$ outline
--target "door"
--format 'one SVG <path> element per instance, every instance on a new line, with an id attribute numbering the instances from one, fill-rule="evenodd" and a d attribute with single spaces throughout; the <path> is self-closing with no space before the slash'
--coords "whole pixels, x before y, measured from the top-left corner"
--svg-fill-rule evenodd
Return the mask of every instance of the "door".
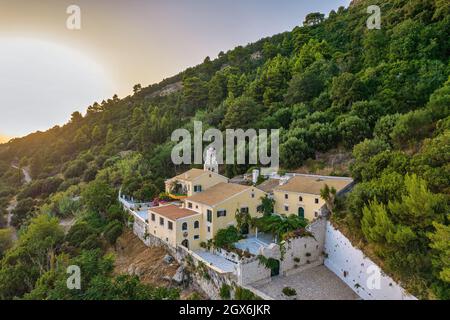
<path id="1" fill-rule="evenodd" d="M 280 261 L 272 258 L 269 258 L 270 261 L 271 277 L 278 276 L 280 271 Z"/>
<path id="2" fill-rule="evenodd" d="M 298 215 L 299 217 L 304 219 L 305 217 L 304 209 L 303 207 L 299 207 L 298 210 Z"/>

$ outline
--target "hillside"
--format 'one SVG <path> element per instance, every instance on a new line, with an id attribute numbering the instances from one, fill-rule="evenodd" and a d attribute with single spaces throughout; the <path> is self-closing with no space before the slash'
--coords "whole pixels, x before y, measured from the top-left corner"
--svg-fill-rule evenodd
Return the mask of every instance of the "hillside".
<path id="1" fill-rule="evenodd" d="M 138 200 L 151 200 L 163 191 L 163 180 L 186 168 L 175 167 L 170 160 L 172 131 L 179 128 L 193 129 L 193 120 L 202 121 L 205 127 L 225 128 L 281 128 L 280 147 L 282 168 L 288 170 L 325 172 L 331 174 L 351 174 L 358 184 L 350 196 L 339 203 L 336 223 L 349 230 L 382 261 L 386 271 L 405 284 L 409 291 L 421 298 L 450 299 L 449 233 L 450 139 L 450 3 L 440 0 L 420 0 L 370 1 L 360 0 L 329 13 L 326 19 L 319 14 L 309 14 L 304 26 L 219 54 L 217 59 L 205 58 L 204 62 L 160 83 L 147 87 L 135 86 L 133 95 L 120 99 L 116 96 L 88 107 L 85 115 L 75 112 L 66 125 L 35 133 L 0 146 L 0 204 L 4 210 L 14 195 L 18 200 L 13 226 L 24 230 L 15 247 L 0 245 L 0 298 L 104 298 L 107 293 L 98 287 L 101 280 L 105 288 L 117 282 L 133 288 L 136 298 L 175 297 L 177 292 L 152 290 L 150 295 L 142 295 L 142 284 L 134 278 L 117 278 L 105 253 L 106 242 L 114 244 L 124 229 L 125 217 L 115 201 L 118 189 Z M 55 266 L 55 258 L 63 265 L 75 262 L 92 265 L 92 278 L 86 279 L 86 289 L 77 297 L 57 286 L 63 280 L 64 270 Z M 378 3 L 382 13 L 382 27 L 379 31 L 366 29 L 367 7 Z M 59 218 L 77 216 L 77 223 L 65 236 L 59 228 L 57 221 L 48 216 Z M 11 162 L 30 167 L 33 182 L 21 186 L 20 171 L 10 167 Z M 246 172 L 251 166 L 225 165 L 222 172 L 229 177 Z M 31 261 L 40 261 L 39 267 Z"/>

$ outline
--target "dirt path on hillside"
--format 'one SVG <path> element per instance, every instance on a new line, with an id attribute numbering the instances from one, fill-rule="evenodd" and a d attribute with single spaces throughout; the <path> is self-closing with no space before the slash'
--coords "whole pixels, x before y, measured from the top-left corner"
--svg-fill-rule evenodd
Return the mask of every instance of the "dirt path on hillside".
<path id="1" fill-rule="evenodd" d="M 11 225 L 12 217 L 13 216 L 12 211 L 16 208 L 17 204 L 17 199 L 15 196 L 10 202 L 6 210 L 7 210 L 7 228 L 11 229 L 12 231 L 12 240 L 13 242 L 17 241 L 18 237 L 17 234 L 17 230 Z"/>
<path id="2" fill-rule="evenodd" d="M 10 202 L 6 210 L 7 212 L 7 228 L 10 228 L 12 231 L 12 238 L 13 242 L 17 241 L 18 238 L 17 231 L 11 224 L 12 219 L 13 215 L 12 211 L 13 212 L 17 205 L 17 196 L 15 196 Z M 22 170 L 22 171 L 24 178 L 23 178 L 25 183 L 30 183 L 32 180 L 30 173 L 30 169 L 27 167 L 21 168 L 13 163 L 12 162 L 11 167 L 18 170 Z"/>
<path id="3" fill-rule="evenodd" d="M 25 183 L 30 183 L 32 180 L 30 172 L 30 169 L 27 167 L 20 168 L 16 165 L 12 164 L 11 166 L 16 169 L 21 169 L 24 176 L 24 179 Z"/>

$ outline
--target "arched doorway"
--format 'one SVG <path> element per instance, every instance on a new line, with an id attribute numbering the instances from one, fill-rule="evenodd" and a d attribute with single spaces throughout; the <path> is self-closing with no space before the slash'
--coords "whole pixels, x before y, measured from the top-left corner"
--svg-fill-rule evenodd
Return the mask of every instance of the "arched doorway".
<path id="1" fill-rule="evenodd" d="M 299 207 L 298 210 L 298 215 L 299 217 L 304 219 L 305 218 L 305 214 L 304 209 L 303 207 Z"/>
<path id="2" fill-rule="evenodd" d="M 181 244 L 183 246 L 188 249 L 189 249 L 189 241 L 186 239 L 182 241 Z"/>
<path id="3" fill-rule="evenodd" d="M 278 276 L 280 272 L 280 261 L 272 258 L 269 258 L 269 263 L 271 271 L 271 277 Z"/>

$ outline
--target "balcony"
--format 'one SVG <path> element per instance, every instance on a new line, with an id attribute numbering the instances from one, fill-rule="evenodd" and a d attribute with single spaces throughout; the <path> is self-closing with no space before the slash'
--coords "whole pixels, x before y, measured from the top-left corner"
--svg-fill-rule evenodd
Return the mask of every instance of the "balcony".
<path id="1" fill-rule="evenodd" d="M 174 200 L 182 200 L 186 198 L 187 198 L 188 195 L 185 193 L 177 193 L 171 192 L 167 195 L 170 195 L 168 196 Z"/>
<path id="2" fill-rule="evenodd" d="M 166 191 L 171 199 L 176 200 L 182 200 L 188 196 L 188 190 L 187 185 L 179 181 L 171 181 L 170 183 L 166 184 Z"/>

